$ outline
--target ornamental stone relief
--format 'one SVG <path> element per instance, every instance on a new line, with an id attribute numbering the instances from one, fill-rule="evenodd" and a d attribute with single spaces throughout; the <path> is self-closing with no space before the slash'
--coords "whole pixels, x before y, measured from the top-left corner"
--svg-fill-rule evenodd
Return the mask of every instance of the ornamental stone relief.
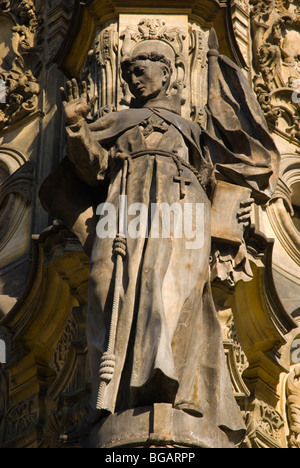
<path id="1" fill-rule="evenodd" d="M 41 32 L 41 25 L 42 21 L 39 15 L 38 6 L 31 0 L 24 0 L 20 2 L 12 1 L 2 1 L 0 5 L 0 24 L 2 40 L 0 47 L 0 78 L 5 84 L 5 98 L 0 105 L 0 131 L 5 129 L 19 121 L 23 118 L 30 115 L 36 111 L 38 106 L 38 97 L 40 90 L 38 80 L 41 64 L 40 48 Z"/>
<path id="2" fill-rule="evenodd" d="M 284 448 L 284 422 L 280 413 L 270 406 L 259 400 L 254 400 L 251 406 L 251 411 L 247 412 L 245 417 L 247 428 L 247 438 L 245 442 L 249 444 L 249 447 L 256 448 Z"/>
<path id="3" fill-rule="evenodd" d="M 299 43 L 300 39 L 300 5 L 298 1 L 290 2 L 267 0 L 250 0 L 251 9 L 250 13 L 252 38 L 252 48 L 254 63 L 254 88 L 257 94 L 259 102 L 270 125 L 282 137 L 298 145 L 300 141 L 299 89 L 300 69 Z"/>
<path id="4" fill-rule="evenodd" d="M 25 155 L 18 151 L 6 146 L 1 146 L 0 153 L 0 246 L 1 256 L 0 267 L 7 265 L 14 257 L 16 251 L 22 250 L 24 231 L 19 227 L 28 219 L 29 213 L 29 206 L 32 198 L 33 176 L 33 166 L 31 162 L 27 161 Z M 6 248 L 10 242 L 14 243 L 13 254 L 9 247 L 6 251 Z"/>
<path id="5" fill-rule="evenodd" d="M 287 408 L 289 427 L 289 434 L 288 438 L 289 448 L 300 448 L 300 364 L 298 364 L 293 366 L 289 375 L 287 379 L 286 385 L 287 401 Z"/>

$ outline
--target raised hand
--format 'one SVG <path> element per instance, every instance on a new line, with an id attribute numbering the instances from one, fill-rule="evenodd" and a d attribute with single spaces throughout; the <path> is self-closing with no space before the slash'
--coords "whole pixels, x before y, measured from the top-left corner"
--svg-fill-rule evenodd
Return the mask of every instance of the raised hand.
<path id="1" fill-rule="evenodd" d="M 66 89 L 60 88 L 61 93 L 61 97 L 63 102 L 66 118 L 66 123 L 68 126 L 77 124 L 84 121 L 87 116 L 91 111 L 96 101 L 96 95 L 90 98 L 87 92 L 87 84 L 83 81 L 81 84 L 81 94 L 80 92 L 77 80 L 73 79 L 67 82 Z"/>

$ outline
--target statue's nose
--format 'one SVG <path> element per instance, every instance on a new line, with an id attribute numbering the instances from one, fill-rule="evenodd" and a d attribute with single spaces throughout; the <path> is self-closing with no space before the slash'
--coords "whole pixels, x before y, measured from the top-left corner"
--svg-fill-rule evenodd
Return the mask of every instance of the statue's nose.
<path id="1" fill-rule="evenodd" d="M 132 80 L 131 80 L 134 85 L 136 85 L 140 84 L 140 80 L 139 77 L 138 77 L 134 75 L 132 75 Z"/>

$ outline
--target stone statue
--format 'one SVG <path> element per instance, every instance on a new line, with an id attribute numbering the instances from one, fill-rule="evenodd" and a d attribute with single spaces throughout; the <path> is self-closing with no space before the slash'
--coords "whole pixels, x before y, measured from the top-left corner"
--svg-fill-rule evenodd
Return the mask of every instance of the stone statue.
<path id="1" fill-rule="evenodd" d="M 247 81 L 237 67 L 224 57 L 220 57 L 211 38 L 209 83 L 208 124 L 205 130 L 195 123 L 181 117 L 179 95 L 168 93 L 172 67 L 165 44 L 154 50 L 150 39 L 122 60 L 122 74 L 133 96 L 130 109 L 111 113 L 89 124 L 85 121 L 96 100 L 88 97 L 86 84 L 72 79 L 62 91 L 66 120 L 68 155 L 43 184 L 40 193 L 43 206 L 49 213 L 65 222 L 78 236 L 90 259 L 89 301 L 87 332 L 92 380 L 91 406 L 101 423 L 115 413 L 122 414 L 128 410 L 146 408 L 167 403 L 176 415 L 188 415 L 197 425 L 203 420 L 226 435 L 230 444 L 237 444 L 244 438 L 245 428 L 240 411 L 234 398 L 226 365 L 220 328 L 211 292 L 210 262 L 211 248 L 211 204 L 217 180 L 248 190 L 243 202 L 238 199 L 238 212 L 228 214 L 228 226 L 233 223 L 243 231 L 247 229 L 253 199 L 258 203 L 266 203 L 276 183 L 278 155 Z M 187 208 L 194 210 L 192 218 L 193 233 L 199 232 L 199 243 L 194 245 L 184 229 L 178 230 L 178 224 L 170 222 L 168 235 L 162 234 L 156 227 L 165 220 L 162 205 L 178 212 L 186 221 Z M 115 225 L 107 213 L 110 206 L 118 217 Z M 146 216 L 140 215 L 146 206 Z M 155 215 L 149 211 L 154 205 Z M 237 251 L 243 243 L 242 235 Z"/>

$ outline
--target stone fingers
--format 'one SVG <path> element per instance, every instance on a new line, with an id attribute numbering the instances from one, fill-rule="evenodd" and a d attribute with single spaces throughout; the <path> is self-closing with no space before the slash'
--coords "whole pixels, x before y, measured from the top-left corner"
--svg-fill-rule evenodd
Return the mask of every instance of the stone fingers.
<path id="1" fill-rule="evenodd" d="M 71 81 L 67 81 L 66 86 L 66 88 L 62 87 L 60 88 L 61 98 L 63 102 L 70 102 L 79 98 L 79 89 L 77 81 L 74 77 Z"/>
<path id="2" fill-rule="evenodd" d="M 249 198 L 245 201 L 242 201 L 240 204 L 241 208 L 246 207 L 250 207 L 250 209 L 253 203 L 254 203 L 254 199 L 253 198 Z"/>
<path id="3" fill-rule="evenodd" d="M 79 89 L 77 80 L 74 77 L 71 82 L 70 89 L 70 94 L 73 98 L 75 100 L 79 98 Z"/>
<path id="4" fill-rule="evenodd" d="M 249 199 L 240 203 L 240 210 L 237 214 L 238 222 L 243 224 L 244 228 L 249 227 L 251 222 L 251 218 L 252 204 L 254 203 L 254 199 L 253 198 L 249 198 Z"/>
<path id="5" fill-rule="evenodd" d="M 83 81 L 81 85 L 82 89 L 82 98 L 86 100 L 87 102 L 88 100 L 87 85 L 86 81 Z"/>

